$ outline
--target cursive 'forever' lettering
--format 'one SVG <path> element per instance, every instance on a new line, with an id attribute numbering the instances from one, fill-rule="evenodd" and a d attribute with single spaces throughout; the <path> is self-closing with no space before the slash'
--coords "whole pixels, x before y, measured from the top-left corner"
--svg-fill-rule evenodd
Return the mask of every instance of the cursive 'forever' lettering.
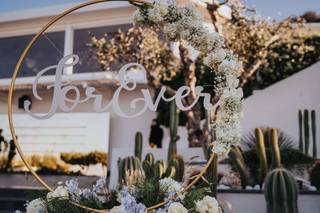
<path id="1" fill-rule="evenodd" d="M 85 90 L 85 98 L 81 98 L 80 90 L 75 85 L 71 85 L 70 82 L 62 82 L 63 69 L 76 65 L 79 61 L 79 57 L 76 55 L 67 55 L 59 61 L 58 65 L 50 66 L 40 71 L 37 75 L 33 84 L 32 89 L 34 97 L 40 101 L 44 99 L 38 95 L 37 87 L 40 78 L 47 72 L 55 68 L 55 79 L 54 83 L 48 85 L 47 89 L 53 88 L 53 96 L 50 108 L 48 112 L 44 114 L 36 114 L 30 111 L 30 101 L 24 101 L 24 107 L 27 113 L 33 117 L 39 119 L 47 119 L 51 117 L 59 110 L 66 112 L 71 112 L 80 104 L 93 99 L 93 108 L 95 112 L 104 112 L 111 108 L 118 115 L 125 118 L 131 118 L 139 116 L 145 112 L 148 109 L 155 112 L 161 99 L 167 102 L 174 101 L 179 109 L 184 111 L 189 110 L 197 103 L 200 97 L 203 97 L 204 106 L 208 111 L 211 107 L 210 94 L 206 93 L 202 93 L 204 87 L 198 86 L 195 88 L 196 98 L 193 103 L 188 106 L 183 106 L 182 99 L 190 94 L 191 90 L 189 87 L 185 86 L 180 87 L 174 96 L 167 98 L 165 96 L 166 88 L 162 87 L 154 102 L 149 90 L 147 89 L 141 89 L 142 97 L 133 99 L 129 104 L 131 109 L 137 109 L 137 103 L 143 103 L 142 107 L 136 113 L 129 115 L 122 110 L 119 101 L 121 91 L 132 91 L 136 89 L 136 83 L 133 79 L 129 79 L 125 73 L 133 67 L 136 67 L 146 75 L 146 71 L 143 66 L 137 63 L 130 63 L 123 66 L 118 73 L 118 78 L 120 85 L 116 90 L 111 100 L 107 105 L 103 106 L 102 102 L 104 97 L 101 94 L 97 93 L 95 87 L 87 87 Z M 75 93 L 74 98 L 67 97 L 67 94 L 72 91 Z"/>

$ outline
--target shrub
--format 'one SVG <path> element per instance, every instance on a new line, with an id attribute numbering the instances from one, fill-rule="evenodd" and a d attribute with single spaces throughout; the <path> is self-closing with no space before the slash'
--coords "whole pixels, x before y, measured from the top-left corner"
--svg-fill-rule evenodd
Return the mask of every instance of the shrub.
<path id="1" fill-rule="evenodd" d="M 281 157 L 281 162 L 284 168 L 289 169 L 287 170 L 301 171 L 301 172 L 305 171 L 304 169 L 309 167 L 310 166 L 314 163 L 314 159 L 310 156 L 306 155 L 298 150 L 292 149 L 280 149 Z M 258 154 L 256 150 L 254 149 L 250 149 L 252 150 L 244 151 L 243 154 L 244 160 L 246 165 L 250 172 L 251 176 L 255 181 L 257 183 L 259 182 L 258 178 L 260 173 L 260 167 Z M 269 165 L 271 165 L 272 160 L 271 158 L 272 154 L 270 149 L 266 149 L 268 164 Z"/>
<path id="2" fill-rule="evenodd" d="M 80 165 L 85 166 L 94 165 L 100 163 L 104 166 L 107 166 L 107 153 L 98 151 L 93 151 L 95 152 L 85 153 L 75 153 L 77 152 L 71 153 L 61 153 L 60 156 L 63 161 L 69 164 L 76 165 Z"/>
<path id="3" fill-rule="evenodd" d="M 314 165 L 311 170 L 310 175 L 310 181 L 313 186 L 315 186 L 320 192 L 320 162 L 318 159 Z"/>

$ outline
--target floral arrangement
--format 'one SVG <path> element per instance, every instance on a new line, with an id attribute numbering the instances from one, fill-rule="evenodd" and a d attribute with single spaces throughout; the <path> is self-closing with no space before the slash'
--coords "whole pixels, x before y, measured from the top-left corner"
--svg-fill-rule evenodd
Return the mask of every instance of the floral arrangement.
<path id="1" fill-rule="evenodd" d="M 216 140 L 212 145 L 212 152 L 219 154 L 224 154 L 228 152 L 231 146 L 240 142 L 240 121 L 242 114 L 242 103 L 243 93 L 241 88 L 239 88 L 239 77 L 241 73 L 242 66 L 233 52 L 224 47 L 224 39 L 217 32 L 211 31 L 203 25 L 203 19 L 194 7 L 186 6 L 179 6 L 173 1 L 159 1 L 155 2 L 151 5 L 147 4 L 139 5 L 139 9 L 134 13 L 134 24 L 143 25 L 160 28 L 161 30 L 170 41 L 177 41 L 182 40 L 187 42 L 196 50 L 205 55 L 204 61 L 215 73 L 217 77 L 214 90 L 215 94 L 219 99 L 215 108 L 219 107 L 215 122 L 212 126 L 212 130 L 216 133 Z"/>
<path id="2" fill-rule="evenodd" d="M 99 209 L 110 208 L 110 213 L 145 213 L 147 209 L 147 201 L 142 199 L 143 194 L 146 189 L 148 184 L 133 186 L 123 186 L 117 191 L 110 192 L 106 186 L 105 178 L 100 178 L 91 189 L 80 189 L 77 181 L 73 180 L 68 181 L 63 185 L 58 186 L 53 192 L 51 192 L 26 204 L 26 213 L 52 213 L 65 212 L 70 213 L 77 212 L 89 212 L 78 207 L 73 204 L 78 203 L 85 204 L 89 207 Z M 190 212 L 205 213 L 218 213 L 222 212 L 216 199 L 206 194 L 207 192 L 205 188 L 200 188 L 192 190 L 192 191 L 179 194 L 182 188 L 182 185 L 170 178 L 164 178 L 152 184 L 159 186 L 156 191 L 149 191 L 149 196 L 158 195 L 162 198 L 171 200 L 166 205 L 153 211 L 156 213 L 162 213 L 166 212 L 171 213 L 186 213 Z M 16 211 L 16 213 L 20 213 L 20 211 Z"/>

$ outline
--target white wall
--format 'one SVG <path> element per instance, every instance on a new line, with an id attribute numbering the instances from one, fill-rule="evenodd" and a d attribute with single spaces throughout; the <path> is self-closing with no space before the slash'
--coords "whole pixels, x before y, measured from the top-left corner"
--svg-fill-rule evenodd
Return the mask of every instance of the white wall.
<path id="1" fill-rule="evenodd" d="M 243 134 L 244 134 L 256 127 L 263 126 L 270 126 L 279 128 L 293 138 L 298 142 L 299 133 L 298 128 L 298 110 L 303 109 L 316 110 L 318 127 L 317 138 L 320 139 L 320 133 L 319 129 L 320 125 L 320 61 L 302 71 L 267 88 L 260 91 L 255 91 L 253 95 L 245 99 L 244 112 L 244 116 L 242 122 Z M 318 153 L 320 150 L 320 144 L 318 147 Z"/>
<path id="2" fill-rule="evenodd" d="M 231 204 L 232 208 L 232 213 L 266 213 L 266 204 L 265 199 L 263 194 L 259 193 L 218 193 L 218 200 L 223 202 L 227 202 Z M 304 213 L 314 213 L 319 212 L 320 206 L 320 200 L 319 195 L 300 194 L 298 198 L 298 206 L 299 212 Z"/>

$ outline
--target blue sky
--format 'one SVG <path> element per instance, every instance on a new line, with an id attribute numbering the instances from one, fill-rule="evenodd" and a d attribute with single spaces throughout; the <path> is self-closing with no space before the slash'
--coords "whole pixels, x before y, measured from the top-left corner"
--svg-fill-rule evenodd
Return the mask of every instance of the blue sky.
<path id="1" fill-rule="evenodd" d="M 255 8 L 262 16 L 266 17 L 270 17 L 274 19 L 281 19 L 294 14 L 301 14 L 308 10 L 312 10 L 320 13 L 320 0 L 246 0 L 247 4 Z M 0 12 L 5 12 L 30 8 L 47 6 L 52 5 L 70 3 L 84 2 L 84 0 L 1 0 L 0 8 Z"/>

